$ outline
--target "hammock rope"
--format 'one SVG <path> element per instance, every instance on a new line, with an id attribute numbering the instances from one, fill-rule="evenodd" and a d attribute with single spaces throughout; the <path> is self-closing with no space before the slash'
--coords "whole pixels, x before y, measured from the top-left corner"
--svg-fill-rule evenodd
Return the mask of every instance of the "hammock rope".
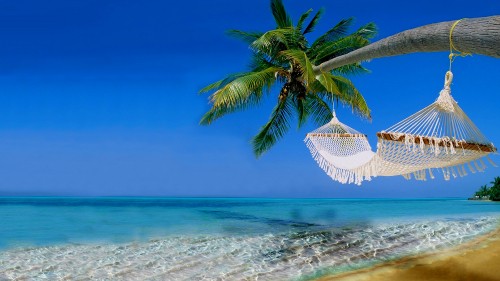
<path id="1" fill-rule="evenodd" d="M 486 167 L 483 158 L 487 159 L 490 164 L 496 167 L 495 163 L 487 156 L 491 153 L 496 153 L 497 149 L 480 131 L 477 127 L 459 106 L 451 95 L 451 85 L 453 78 L 451 67 L 455 57 L 471 55 L 469 53 L 461 52 L 454 46 L 452 36 L 454 29 L 461 20 L 457 20 L 451 27 L 449 36 L 450 44 L 450 67 L 445 76 L 444 86 L 435 102 L 383 131 L 377 133 L 378 140 L 376 153 L 372 152 L 366 136 L 342 123 L 336 118 L 332 100 L 332 111 L 333 119 L 328 123 L 307 135 L 305 141 L 313 157 L 322 169 L 334 180 L 344 183 L 354 183 L 360 185 L 363 180 L 369 180 L 373 177 L 380 176 L 392 176 L 401 175 L 407 179 L 413 177 L 417 180 L 427 180 L 428 174 L 431 179 L 435 178 L 433 169 L 439 169 L 446 180 L 467 175 L 467 168 L 471 173 L 482 172 Z"/>
<path id="2" fill-rule="evenodd" d="M 376 167 L 372 164 L 375 153 L 371 151 L 371 147 L 365 135 L 346 125 L 340 122 L 334 114 L 332 121 L 306 135 L 305 141 L 306 145 L 309 149 L 314 159 L 323 170 L 334 180 L 344 183 L 354 183 L 360 185 L 363 180 L 369 180 L 376 175 Z"/>
<path id="3" fill-rule="evenodd" d="M 449 38 L 450 51 L 449 58 L 450 62 L 449 63 L 449 71 L 453 70 L 452 69 L 452 64 L 455 58 L 455 57 L 459 56 L 463 57 L 472 55 L 472 53 L 466 52 L 462 52 L 457 49 L 453 43 L 452 37 L 454 29 L 458 24 L 460 22 L 463 20 L 467 19 L 465 18 L 458 20 L 453 23 L 450 29 Z M 453 51 L 457 51 L 459 53 L 454 53 Z"/>
<path id="4" fill-rule="evenodd" d="M 380 164 L 378 175 L 382 176 L 403 175 L 408 179 L 413 174 L 416 179 L 426 180 L 426 170 L 438 168 L 442 170 L 445 179 L 449 179 L 450 175 L 454 177 L 467 175 L 464 164 L 478 160 L 479 163 L 473 162 L 477 170 L 482 171 L 485 167 L 484 162 L 480 159 L 497 150 L 487 139 L 459 106 L 452 96 L 450 86 L 454 75 L 449 70 L 445 77 L 444 87 L 435 102 L 400 122 L 377 134 L 379 139 L 377 147 L 377 154 Z M 492 163 L 491 159 L 487 159 Z"/>

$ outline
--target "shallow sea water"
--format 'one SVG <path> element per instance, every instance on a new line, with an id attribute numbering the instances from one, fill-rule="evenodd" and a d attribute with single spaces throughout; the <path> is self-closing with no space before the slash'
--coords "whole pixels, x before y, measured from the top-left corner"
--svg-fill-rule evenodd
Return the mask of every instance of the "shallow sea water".
<path id="1" fill-rule="evenodd" d="M 0 280 L 256 280 L 305 280 L 322 274 L 349 270 L 407 255 L 444 248 L 462 243 L 497 227 L 500 216 L 500 204 L 453 199 L 413 200 L 242 199 L 122 198 L 0 198 Z"/>

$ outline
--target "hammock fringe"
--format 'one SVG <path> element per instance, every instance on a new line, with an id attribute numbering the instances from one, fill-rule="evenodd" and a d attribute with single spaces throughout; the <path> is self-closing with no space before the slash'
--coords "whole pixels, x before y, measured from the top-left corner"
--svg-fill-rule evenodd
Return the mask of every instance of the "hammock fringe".
<path id="1" fill-rule="evenodd" d="M 468 175 L 466 168 L 472 173 L 483 172 L 487 167 L 483 161 L 485 157 L 492 166 L 498 167 L 487 155 L 497 151 L 493 144 L 484 136 L 458 105 L 451 95 L 450 85 L 453 76 L 451 72 L 447 72 L 444 86 L 435 102 L 387 129 L 378 133 L 377 152 L 373 153 L 365 135 L 339 122 L 335 116 L 330 122 L 308 134 L 305 140 L 313 158 L 318 164 L 333 180 L 343 183 L 354 183 L 359 185 L 365 180 L 369 181 L 372 177 L 401 175 L 406 179 L 427 180 L 428 177 L 434 179 L 433 169 L 441 170 L 445 180 Z"/>

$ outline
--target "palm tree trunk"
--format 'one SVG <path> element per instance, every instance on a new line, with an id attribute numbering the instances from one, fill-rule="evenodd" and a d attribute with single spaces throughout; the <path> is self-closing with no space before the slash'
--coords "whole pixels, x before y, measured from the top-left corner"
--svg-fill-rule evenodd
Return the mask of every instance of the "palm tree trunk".
<path id="1" fill-rule="evenodd" d="M 371 59 L 405 54 L 419 52 L 427 52 L 446 51 L 450 49 L 450 43 L 449 38 L 450 30 L 455 21 L 450 21 L 432 24 L 405 31 L 378 41 L 349 53 L 332 59 L 312 68 L 316 74 L 346 65 Z M 500 58 L 500 16 L 495 16 L 465 19 L 459 22 L 454 28 L 452 38 L 453 44 L 458 51 Z"/>

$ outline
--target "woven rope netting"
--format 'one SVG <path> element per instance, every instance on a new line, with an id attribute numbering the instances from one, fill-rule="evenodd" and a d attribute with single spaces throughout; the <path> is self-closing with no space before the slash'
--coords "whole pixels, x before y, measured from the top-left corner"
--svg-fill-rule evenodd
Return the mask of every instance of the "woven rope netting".
<path id="1" fill-rule="evenodd" d="M 461 20 L 457 20 L 451 27 L 449 36 L 450 46 L 450 68 L 446 74 L 444 86 L 435 102 L 384 131 L 377 133 L 378 139 L 377 152 L 373 153 L 367 140 L 366 136 L 339 122 L 335 115 L 331 122 L 308 134 L 306 138 L 306 143 L 314 158 L 323 170 L 334 179 L 342 183 L 353 183 L 360 184 L 364 180 L 369 180 L 374 176 L 389 176 L 402 175 L 408 180 L 413 175 L 416 180 L 426 180 L 428 175 L 434 179 L 433 169 L 440 169 L 446 181 L 452 177 L 463 176 L 467 175 L 467 169 L 471 172 L 482 171 L 486 168 L 483 158 L 487 159 L 492 165 L 496 166 L 491 159 L 486 156 L 491 153 L 496 153 L 497 149 L 479 130 L 458 105 L 451 95 L 450 85 L 453 78 L 451 68 L 454 58 L 458 56 L 466 56 L 471 54 L 457 50 L 452 39 L 454 29 Z"/>
<path id="2" fill-rule="evenodd" d="M 330 122 L 312 132 L 307 134 L 305 141 L 313 157 L 321 168 L 333 179 L 342 183 L 353 183 L 360 184 L 364 180 L 370 180 L 372 176 L 376 176 L 376 167 L 370 163 L 375 154 L 372 150 L 365 135 L 357 131 L 342 123 L 334 116 Z"/>
<path id="3" fill-rule="evenodd" d="M 446 75 L 444 88 L 435 102 L 384 131 L 377 133 L 379 139 L 377 147 L 377 155 L 379 159 L 377 174 L 383 176 L 402 175 L 408 178 L 413 174 L 416 179 L 423 180 L 427 179 L 427 172 L 433 178 L 432 168 L 441 168 L 445 179 L 467 175 L 467 169 L 471 172 L 482 171 L 486 167 L 482 159 L 490 153 L 496 152 L 496 148 L 479 130 L 458 105 L 451 95 L 450 85 L 454 76 L 449 70 Z M 486 158 L 493 164 L 490 158 Z"/>
<path id="4" fill-rule="evenodd" d="M 449 70 L 446 75 L 444 88 L 435 102 L 384 131 L 377 133 L 378 138 L 377 153 L 372 152 L 366 136 L 340 122 L 335 116 L 331 122 L 308 134 L 305 141 L 313 157 L 324 171 L 335 180 L 344 183 L 353 183 L 360 184 L 364 180 L 369 180 L 375 176 L 389 176 L 402 175 L 409 180 L 412 174 L 416 180 L 427 180 L 427 174 L 434 179 L 433 169 L 440 169 L 446 181 L 452 177 L 463 176 L 467 175 L 467 170 L 473 173 L 477 171 L 483 171 L 486 167 L 482 158 L 485 157 L 492 165 L 496 166 L 486 155 L 496 152 L 496 148 L 479 130 L 458 105 L 451 95 L 450 86 L 453 76 Z"/>

